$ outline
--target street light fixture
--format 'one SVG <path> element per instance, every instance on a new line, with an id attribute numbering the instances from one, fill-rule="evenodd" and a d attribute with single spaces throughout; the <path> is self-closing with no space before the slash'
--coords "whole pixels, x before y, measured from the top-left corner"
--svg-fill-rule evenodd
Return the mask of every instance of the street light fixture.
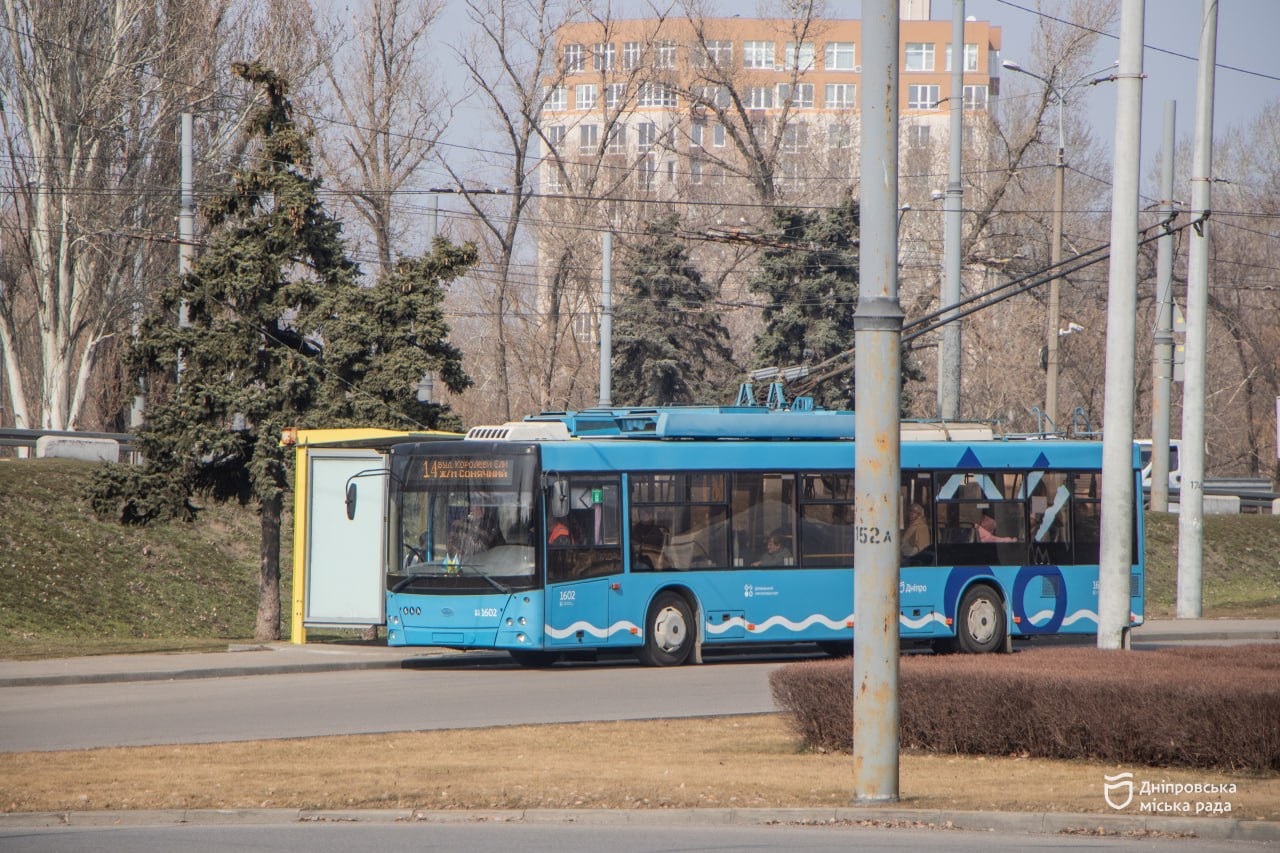
<path id="1" fill-rule="evenodd" d="M 1068 94 L 1082 84 L 1094 85 L 1112 80 L 1114 76 L 1098 77 L 1101 73 L 1117 66 L 1118 61 L 1081 77 L 1066 86 L 1056 84 L 1056 74 L 1046 77 L 1025 68 L 1010 59 L 1001 62 L 1003 68 L 1030 76 L 1044 83 L 1057 100 L 1058 112 L 1058 144 L 1055 165 L 1055 184 L 1050 263 L 1055 273 L 1049 284 L 1047 331 L 1046 388 L 1044 412 L 1055 430 L 1058 406 L 1060 296 L 1060 276 L 1056 270 L 1061 261 L 1063 232 L 1065 165 L 1064 105 Z"/>

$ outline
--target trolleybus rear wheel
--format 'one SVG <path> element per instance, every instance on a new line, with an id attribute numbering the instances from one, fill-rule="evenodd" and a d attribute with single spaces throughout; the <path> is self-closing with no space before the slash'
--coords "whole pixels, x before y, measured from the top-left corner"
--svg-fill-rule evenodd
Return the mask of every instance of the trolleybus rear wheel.
<path id="1" fill-rule="evenodd" d="M 673 592 L 663 592 L 658 595 L 651 606 L 646 621 L 646 628 L 644 644 L 639 653 L 640 662 L 649 666 L 677 666 L 686 662 L 692 650 L 694 640 L 692 615 L 689 605 L 683 597 Z"/>
<path id="2" fill-rule="evenodd" d="M 1004 606 L 993 587 L 978 583 L 966 591 L 957 610 L 957 643 L 961 652 L 968 653 L 987 653 L 996 651 L 1004 644 L 1006 628 Z"/>

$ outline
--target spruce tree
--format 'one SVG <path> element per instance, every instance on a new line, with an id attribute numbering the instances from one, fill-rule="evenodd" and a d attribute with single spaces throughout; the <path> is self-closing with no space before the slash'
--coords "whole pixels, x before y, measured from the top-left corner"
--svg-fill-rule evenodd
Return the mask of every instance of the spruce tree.
<path id="1" fill-rule="evenodd" d="M 812 365 L 852 348 L 859 285 L 857 235 L 859 212 L 857 201 L 847 196 L 838 207 L 822 210 L 775 209 L 772 214 L 771 245 L 763 250 L 757 271 L 748 284 L 751 291 L 768 298 L 763 311 L 766 328 L 757 336 L 751 365 L 755 368 Z M 811 394 L 818 405 L 830 408 L 853 408 L 853 373 L 851 369 L 816 385 Z"/>
<path id="2" fill-rule="evenodd" d="M 713 303 L 714 293 L 690 259 L 688 249 L 676 236 L 678 220 L 672 216 L 649 222 L 642 237 L 626 252 L 619 277 L 624 295 L 614 312 L 613 373 L 614 400 L 620 405 L 637 406 L 717 402 L 727 394 L 724 384 L 733 372 L 728 334 Z"/>
<path id="3" fill-rule="evenodd" d="M 210 229 L 207 243 L 190 273 L 164 287 L 126 359 L 133 375 L 152 379 L 152 398 L 136 440 L 145 464 L 110 468 L 94 483 L 94 507 L 132 523 L 197 514 L 192 496 L 254 504 L 262 522 L 256 639 L 278 639 L 280 624 L 280 527 L 293 450 L 280 446 L 285 427 L 456 425 L 445 406 L 417 404 L 412 391 L 423 371 L 433 368 L 452 391 L 469 385 L 440 313 L 441 286 L 475 262 L 475 247 L 456 248 L 438 240 L 431 256 L 401 261 L 389 278 L 368 289 L 358 286 L 359 268 L 348 257 L 339 222 L 322 208 L 307 134 L 294 123 L 285 81 L 261 65 L 236 64 L 232 71 L 260 91 L 262 102 L 247 127 L 251 142 L 248 164 L 225 189 L 201 207 Z"/>

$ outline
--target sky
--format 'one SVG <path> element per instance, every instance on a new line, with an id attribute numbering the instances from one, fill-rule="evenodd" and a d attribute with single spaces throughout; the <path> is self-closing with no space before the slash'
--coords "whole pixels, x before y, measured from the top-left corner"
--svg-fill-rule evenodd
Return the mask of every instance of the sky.
<path id="1" fill-rule="evenodd" d="M 1145 0 L 1143 112 L 1140 171 L 1144 195 L 1154 196 L 1155 170 L 1162 138 L 1164 106 L 1167 101 L 1176 102 L 1176 131 L 1179 144 L 1189 143 L 1193 136 L 1203 0 Z M 1253 122 L 1267 106 L 1280 109 L 1280 0 L 1219 0 L 1214 122 L 1215 137 Z M 1013 60 L 1030 69 L 1040 71 L 1031 49 L 1040 13 L 1064 19 L 1070 15 L 1071 0 L 965 0 L 965 15 L 1002 27 L 1002 59 Z M 1110 151 L 1114 146 L 1114 118 L 1117 88 L 1112 84 L 1078 88 L 1067 109 L 1085 109 L 1097 141 Z M 447 0 L 437 37 L 449 45 L 460 44 L 469 29 L 462 1 Z M 473 95 L 458 111 L 458 125 L 469 128 L 464 135 L 470 144 L 484 147 L 485 123 L 482 100 Z M 646 17 L 653 7 L 678 7 L 678 0 L 612 0 L 613 14 L 618 17 Z M 1119 21 L 1108 34 L 1099 38 L 1094 68 L 1104 68 L 1119 57 Z M 714 6 L 720 14 L 759 14 L 760 4 L 752 0 L 721 0 Z M 861 18 L 862 0 L 828 0 L 828 13 L 842 17 Z M 951 20 L 953 0 L 932 0 L 932 18 Z M 1005 92 L 1016 85 L 1021 91 L 1035 80 L 1011 81 L 1016 72 L 1004 71 Z"/>
<path id="2" fill-rule="evenodd" d="M 1164 105 L 1170 100 L 1176 103 L 1176 132 L 1179 143 L 1193 139 L 1203 0 L 1147 0 L 1145 7 L 1141 147 L 1141 174 L 1146 182 L 1154 173 L 1163 131 Z M 1247 126 L 1267 107 L 1280 107 L 1280 0 L 1219 0 L 1214 103 L 1214 133 L 1217 138 L 1230 129 Z M 965 14 L 1002 26 L 1002 57 L 1037 71 L 1029 49 L 1037 19 L 1037 7 L 1046 14 L 1063 16 L 1070 3 L 1054 0 L 967 0 Z M 1084 88 L 1082 96 L 1099 142 L 1111 149 L 1114 145 L 1116 86 L 1106 85 Z M 1099 39 L 1095 67 L 1102 67 L 1119 58 L 1118 20 L 1110 34 Z M 951 0 L 933 0 L 933 17 L 949 19 L 953 9 Z"/>

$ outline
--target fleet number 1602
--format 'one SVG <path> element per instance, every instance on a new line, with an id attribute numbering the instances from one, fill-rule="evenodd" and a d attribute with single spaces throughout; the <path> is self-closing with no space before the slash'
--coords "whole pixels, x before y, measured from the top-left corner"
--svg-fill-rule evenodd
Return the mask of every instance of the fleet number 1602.
<path id="1" fill-rule="evenodd" d="M 494 618 L 498 617 L 499 613 L 497 608 L 476 608 L 474 611 L 474 617 L 492 617 Z"/>

